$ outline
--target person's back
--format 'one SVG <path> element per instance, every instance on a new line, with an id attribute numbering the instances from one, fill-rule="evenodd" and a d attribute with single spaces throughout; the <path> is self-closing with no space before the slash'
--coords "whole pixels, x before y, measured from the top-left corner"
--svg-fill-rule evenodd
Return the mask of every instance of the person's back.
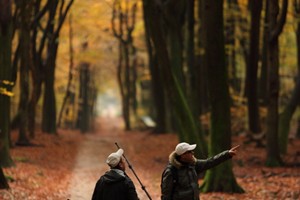
<path id="1" fill-rule="evenodd" d="M 122 150 L 115 153 L 111 154 L 108 159 L 107 162 L 111 167 L 110 171 L 108 171 L 103 175 L 100 178 L 97 182 L 93 193 L 92 200 L 138 200 L 137 194 L 133 183 L 130 178 L 126 175 L 125 170 L 125 165 L 121 157 L 123 153 L 123 150 Z"/>

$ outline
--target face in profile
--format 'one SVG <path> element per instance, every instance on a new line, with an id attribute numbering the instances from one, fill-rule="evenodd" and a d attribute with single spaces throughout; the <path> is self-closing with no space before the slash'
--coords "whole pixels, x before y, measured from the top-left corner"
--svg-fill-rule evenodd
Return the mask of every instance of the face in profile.
<path id="1" fill-rule="evenodd" d="M 180 156 L 181 161 L 190 163 L 194 162 L 194 151 L 188 151 L 184 153 Z"/>

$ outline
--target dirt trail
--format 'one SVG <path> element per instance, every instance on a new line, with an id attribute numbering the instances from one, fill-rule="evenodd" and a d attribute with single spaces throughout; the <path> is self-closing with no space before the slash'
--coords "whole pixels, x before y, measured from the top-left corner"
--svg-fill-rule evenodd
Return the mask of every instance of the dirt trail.
<path id="1" fill-rule="evenodd" d="M 90 200 L 92 196 L 93 191 L 95 184 L 101 175 L 102 175 L 109 169 L 105 162 L 106 159 L 109 154 L 114 151 L 117 150 L 115 144 L 116 141 L 121 142 L 122 136 L 124 134 L 122 124 L 122 120 L 115 118 L 103 118 L 98 121 L 97 125 L 98 129 L 95 134 L 87 134 L 81 144 L 77 155 L 75 167 L 72 173 L 72 178 L 70 182 L 69 191 L 70 196 L 69 197 L 70 200 Z M 144 195 L 138 185 L 136 185 L 138 194 L 141 199 L 145 199 Z M 131 176 L 129 169 L 126 170 Z M 131 177 L 133 180 L 134 178 L 132 175 Z"/>

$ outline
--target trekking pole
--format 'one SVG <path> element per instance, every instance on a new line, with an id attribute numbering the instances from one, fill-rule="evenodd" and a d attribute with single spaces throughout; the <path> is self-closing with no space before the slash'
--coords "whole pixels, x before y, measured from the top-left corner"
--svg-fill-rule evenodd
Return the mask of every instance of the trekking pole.
<path id="1" fill-rule="evenodd" d="M 140 184 L 142 189 L 143 189 L 146 194 L 150 200 L 152 200 L 152 199 L 146 189 L 146 188 L 142 183 L 135 172 L 133 168 L 133 167 L 125 156 L 123 152 L 123 156 L 127 163 L 129 167 L 133 173 Z M 116 145 L 119 150 L 120 148 L 119 146 L 116 141 L 115 144 Z"/>

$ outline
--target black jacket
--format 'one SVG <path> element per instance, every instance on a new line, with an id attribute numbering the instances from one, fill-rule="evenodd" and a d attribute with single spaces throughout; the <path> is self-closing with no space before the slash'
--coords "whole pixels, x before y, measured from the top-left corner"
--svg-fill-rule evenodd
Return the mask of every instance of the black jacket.
<path id="1" fill-rule="evenodd" d="M 199 200 L 199 196 L 198 175 L 202 172 L 215 166 L 231 158 L 231 157 L 228 151 L 223 152 L 206 160 L 195 159 L 195 165 L 184 164 L 180 162 L 176 159 L 176 156 L 175 152 L 171 153 L 169 159 L 169 163 L 164 172 L 162 176 L 161 190 L 162 194 L 161 199 L 164 200 Z"/>
<path id="2" fill-rule="evenodd" d="M 125 174 L 125 176 L 120 175 L 120 174 L 113 170 L 111 170 L 107 172 L 102 176 L 100 178 L 97 182 L 93 193 L 92 200 L 138 200 L 138 199 L 135 187 L 133 183 L 129 177 Z"/>

